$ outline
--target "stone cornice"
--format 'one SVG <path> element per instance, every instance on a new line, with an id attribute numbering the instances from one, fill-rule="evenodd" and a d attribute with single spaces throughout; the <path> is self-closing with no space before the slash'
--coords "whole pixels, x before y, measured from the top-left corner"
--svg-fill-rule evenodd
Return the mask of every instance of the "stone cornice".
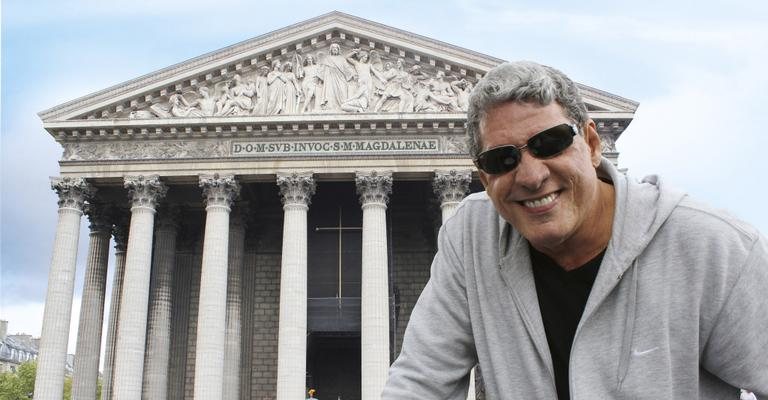
<path id="1" fill-rule="evenodd" d="M 359 113 L 355 114 L 335 114 L 293 115 L 262 117 L 215 117 L 133 120 L 124 119 L 106 120 L 82 120 L 45 123 L 43 127 L 59 141 L 76 140 L 127 138 L 150 138 L 162 136 L 183 136 L 196 137 L 208 135 L 219 136 L 236 134 L 243 135 L 280 135 L 295 131 L 304 131 L 309 134 L 345 133 L 363 129 L 358 133 L 394 131 L 404 128 L 413 131 L 427 129 L 457 129 L 457 132 L 463 132 L 466 119 L 466 113 L 446 113 L 436 114 L 426 113 L 386 114 Z"/>
<path id="2" fill-rule="evenodd" d="M 633 118 L 635 112 L 639 105 L 639 103 L 635 101 L 601 90 L 579 83 L 577 83 L 582 96 L 587 104 L 591 98 L 611 105 L 621 110 L 619 111 L 608 111 L 611 113 L 616 112 L 628 115 L 630 119 Z M 592 115 L 594 112 L 590 112 Z"/>
<path id="3" fill-rule="evenodd" d="M 134 120 L 121 119 L 115 120 L 86 120 L 45 123 L 44 127 L 58 142 L 170 139 L 179 138 L 252 137 L 266 136 L 271 137 L 297 135 L 338 135 L 351 134 L 358 135 L 381 134 L 419 134 L 442 133 L 465 134 L 466 113 L 422 114 L 418 113 L 396 114 L 380 114 L 360 113 L 349 114 L 255 117 L 223 117 Z M 632 112 L 592 111 L 589 114 L 592 119 L 609 123 L 617 122 L 626 127 L 633 117 Z"/>

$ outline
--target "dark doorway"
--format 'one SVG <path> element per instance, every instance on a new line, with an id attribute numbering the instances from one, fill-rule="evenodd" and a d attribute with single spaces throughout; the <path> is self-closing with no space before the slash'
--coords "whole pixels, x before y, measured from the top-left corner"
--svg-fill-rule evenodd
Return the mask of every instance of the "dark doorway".
<path id="1" fill-rule="evenodd" d="M 315 333 L 309 335 L 308 339 L 307 364 L 307 387 L 316 389 L 318 398 L 325 400 L 361 400 L 361 374 L 360 341 L 359 333 Z"/>

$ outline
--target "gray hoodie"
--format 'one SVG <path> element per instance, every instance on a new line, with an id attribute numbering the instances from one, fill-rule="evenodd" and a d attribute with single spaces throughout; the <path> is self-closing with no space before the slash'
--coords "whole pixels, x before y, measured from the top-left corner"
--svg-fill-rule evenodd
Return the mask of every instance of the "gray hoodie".
<path id="1" fill-rule="evenodd" d="M 615 399 L 736 399 L 741 387 L 754 391 L 759 397 L 768 396 L 768 241 L 755 229 L 720 212 L 713 211 L 672 190 L 654 175 L 636 183 L 620 173 L 605 159 L 597 173 L 615 184 L 616 204 L 612 236 L 574 338 L 570 359 L 570 391 L 572 400 Z M 488 399 L 557 399 L 550 353 L 540 313 L 526 240 L 499 216 L 485 193 L 470 194 L 440 230 L 438 251 L 431 268 L 431 277 L 412 312 L 400 355 L 391 368 L 382 399 L 466 399 L 469 370 L 479 361 Z"/>

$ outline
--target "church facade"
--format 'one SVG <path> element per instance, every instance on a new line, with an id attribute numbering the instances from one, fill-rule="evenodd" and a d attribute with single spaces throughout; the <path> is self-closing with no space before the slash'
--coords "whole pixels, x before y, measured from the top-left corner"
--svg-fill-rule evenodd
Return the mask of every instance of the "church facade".
<path id="1" fill-rule="evenodd" d="M 390 364 L 398 354 L 410 312 L 428 278 L 439 226 L 468 192 L 482 190 L 463 140 L 468 93 L 483 74 L 502 60 L 335 11 L 175 65 L 39 113 L 45 129 L 63 148 L 59 176 L 51 179 L 59 198 L 59 215 L 48 286 L 35 391 L 35 399 L 61 399 L 80 221 L 85 214 L 91 224 L 73 382 L 73 398 L 95 399 L 99 360 L 104 357 L 103 399 L 303 399 L 307 388 L 316 388 L 320 397 L 350 400 L 378 398 Z M 580 84 L 591 117 L 596 121 L 606 157 L 617 163 L 616 141 L 632 119 L 638 103 Z M 108 265 L 110 238 L 114 238 L 115 265 Z M 113 271 L 112 293 L 105 291 L 108 268 Z M 99 354 L 103 335 L 107 343 L 105 354 Z M 108 330 L 101 332 L 102 320 L 108 319 Z"/>

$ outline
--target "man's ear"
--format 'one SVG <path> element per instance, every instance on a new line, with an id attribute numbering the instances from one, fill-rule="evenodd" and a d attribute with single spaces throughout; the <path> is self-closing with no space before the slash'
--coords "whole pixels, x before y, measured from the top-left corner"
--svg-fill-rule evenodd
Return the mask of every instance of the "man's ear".
<path id="1" fill-rule="evenodd" d="M 589 118 L 583 128 L 584 139 L 588 146 L 590 151 L 590 158 L 594 167 L 597 168 L 600 164 L 602 156 L 602 150 L 601 141 L 599 135 L 597 131 L 595 122 Z"/>

